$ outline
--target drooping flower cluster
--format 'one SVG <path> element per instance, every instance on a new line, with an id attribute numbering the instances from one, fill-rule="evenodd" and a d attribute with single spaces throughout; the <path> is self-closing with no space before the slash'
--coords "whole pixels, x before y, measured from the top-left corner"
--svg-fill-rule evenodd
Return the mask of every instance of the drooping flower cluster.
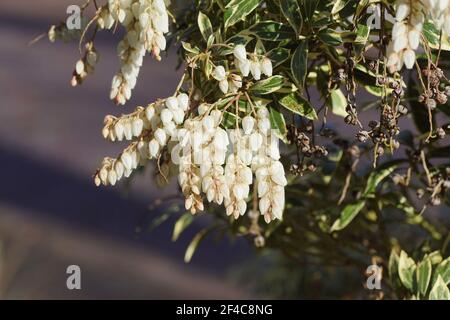
<path id="1" fill-rule="evenodd" d="M 287 183 L 283 166 L 280 160 L 279 142 L 274 133 L 270 134 L 270 127 L 269 112 L 265 107 L 258 110 L 256 120 L 248 116 L 243 129 L 250 138 L 250 145 L 251 149 L 257 152 L 252 161 L 252 169 L 255 174 L 256 180 L 256 188 L 259 201 L 259 209 L 264 218 L 267 223 L 275 219 L 281 219 L 284 207 L 285 198 L 284 189 Z"/>
<path id="2" fill-rule="evenodd" d="M 193 214 L 204 210 L 204 194 L 207 201 L 225 205 L 227 215 L 237 218 L 246 213 L 254 174 L 257 178 L 253 193 L 259 200 L 259 209 L 266 222 L 281 218 L 284 206 L 284 187 L 286 183 L 285 173 L 279 158 L 278 138 L 271 134 L 271 127 L 268 110 L 261 106 L 255 114 L 256 118 L 245 116 L 241 121 L 241 127 L 236 122 L 236 127 L 228 134 L 221 126 L 224 113 L 213 105 L 203 104 L 198 107 L 198 116 L 184 120 L 185 114 L 189 107 L 189 98 L 185 93 L 159 101 L 144 108 L 139 106 L 134 113 L 117 118 L 112 116 L 106 117 L 103 135 L 110 140 L 134 140 L 117 159 L 105 158 L 101 167 L 94 176 L 96 184 L 113 185 L 123 177 L 127 177 L 140 165 L 144 165 L 148 159 L 158 159 L 163 149 L 170 150 L 171 158 L 161 175 L 168 176 L 169 164 L 178 165 L 178 181 L 185 199 L 185 208 Z"/>
<path id="3" fill-rule="evenodd" d="M 80 85 L 89 74 L 94 72 L 95 65 L 98 60 L 98 54 L 96 50 L 92 41 L 86 43 L 85 48 L 86 50 L 84 55 L 81 59 L 77 61 L 73 74 L 71 81 L 71 85 L 74 86 Z"/>
<path id="4" fill-rule="evenodd" d="M 419 46 L 424 23 L 427 17 L 431 18 L 439 29 L 443 30 L 445 36 L 450 36 L 450 0 L 428 0 L 424 1 L 414 0 L 401 0 L 397 2 L 396 10 L 395 23 L 392 30 L 392 40 L 387 49 L 388 60 L 387 65 L 391 72 L 400 71 L 404 64 L 408 69 L 413 68 L 416 60 L 416 51 Z"/>
<path id="5" fill-rule="evenodd" d="M 259 209 L 267 223 L 277 218 L 281 220 L 284 207 L 284 188 L 287 183 L 283 166 L 279 160 L 280 156 L 277 138 L 272 134 L 268 111 L 264 106 L 258 110 L 256 119 L 250 116 L 244 117 L 241 122 L 242 129 L 238 127 L 232 130 L 228 135 L 220 126 L 222 114 L 219 110 L 206 110 L 202 107 L 199 118 L 187 120 L 180 132 L 183 136 L 179 144 L 184 153 L 180 159 L 180 169 L 179 182 L 186 199 L 185 203 L 186 209 L 194 213 L 203 209 L 201 191 L 205 192 L 207 201 L 225 205 L 226 214 L 236 219 L 246 213 L 247 205 L 254 174 L 256 175 L 256 183 L 254 191 L 259 200 Z M 232 143 L 232 152 L 226 156 L 230 139 Z"/>
<path id="6" fill-rule="evenodd" d="M 188 119 L 179 133 L 179 140 L 178 149 L 181 154 L 179 161 L 180 172 L 178 180 L 185 198 L 185 207 L 194 214 L 204 208 L 201 192 L 205 193 L 209 202 L 214 202 L 221 204 L 223 200 L 227 195 L 226 182 L 223 174 L 223 170 L 222 166 L 224 162 L 228 144 L 228 140 L 225 131 L 219 127 L 221 121 L 222 115 L 220 111 L 216 110 L 209 112 L 209 110 L 197 118 L 193 119 Z"/>
<path id="7" fill-rule="evenodd" d="M 135 87 L 140 68 L 142 65 L 146 51 L 150 51 L 157 60 L 161 60 L 160 52 L 166 49 L 166 40 L 164 36 L 169 30 L 169 20 L 165 0 L 108 0 L 108 4 L 102 7 L 97 23 L 101 28 L 110 29 L 119 23 L 126 29 L 126 34 L 124 38 L 118 45 L 117 51 L 121 61 L 121 68 L 112 81 L 110 96 L 117 104 L 124 104 L 131 96 L 131 92 Z"/>
<path id="8" fill-rule="evenodd" d="M 163 148 L 166 147 L 170 138 L 174 139 L 178 138 L 178 126 L 184 120 L 185 114 L 189 106 L 187 94 L 181 94 L 176 97 L 171 97 L 165 100 L 160 100 L 150 105 L 145 108 L 141 107 L 136 108 L 135 112 L 118 118 L 113 116 L 109 116 L 105 117 L 105 125 L 103 129 L 103 136 L 111 141 L 134 140 L 116 159 L 110 158 L 105 158 L 101 167 L 97 172 L 95 176 L 95 184 L 113 185 L 124 176 L 129 177 L 133 171 L 140 165 L 144 165 L 149 159 L 157 159 L 160 155 Z M 167 113 L 178 114 L 176 121 L 173 119 L 168 120 Z"/>
<path id="9" fill-rule="evenodd" d="M 225 94 L 230 93 L 236 93 L 242 86 L 242 77 L 247 77 L 251 74 L 254 80 L 261 80 L 261 75 L 272 76 L 273 68 L 271 60 L 266 57 L 261 57 L 253 53 L 249 61 L 248 54 L 244 45 L 236 45 L 233 50 L 234 60 L 234 64 L 237 70 L 241 75 L 227 71 L 222 65 L 216 66 L 212 74 L 212 77 L 219 82 L 219 89 Z"/>
<path id="10" fill-rule="evenodd" d="M 229 92 L 236 93 L 242 86 L 242 77 L 236 74 L 231 74 L 225 70 L 226 69 L 222 66 L 216 66 L 212 74 L 212 76 L 215 80 L 219 81 L 219 87 L 221 91 L 225 94 Z"/>
<path id="11" fill-rule="evenodd" d="M 271 59 L 264 57 L 260 58 L 260 57 L 254 54 L 250 54 L 250 59 L 248 59 L 248 54 L 244 45 L 236 45 L 233 52 L 235 59 L 235 64 L 244 77 L 248 77 L 250 72 L 255 80 L 260 80 L 262 74 L 263 74 L 269 77 L 272 76 L 273 71 Z"/>
<path id="12" fill-rule="evenodd" d="M 438 29 L 442 29 L 446 36 L 450 37 L 450 0 L 425 0 L 426 5 L 429 9 L 430 14 Z"/>
<path id="13" fill-rule="evenodd" d="M 413 68 L 415 61 L 415 51 L 419 46 L 421 33 L 425 19 L 424 13 L 422 12 L 423 6 L 420 1 L 409 1 L 403 0 L 398 2 L 395 19 L 396 19 L 392 32 L 392 41 L 388 48 L 389 55 L 388 66 L 392 72 L 400 70 L 404 64 L 409 69 Z"/>

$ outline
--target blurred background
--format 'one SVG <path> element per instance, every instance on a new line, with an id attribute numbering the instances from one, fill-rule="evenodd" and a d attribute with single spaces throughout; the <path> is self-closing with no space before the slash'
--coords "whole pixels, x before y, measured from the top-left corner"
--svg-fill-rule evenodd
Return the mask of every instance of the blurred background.
<path id="1" fill-rule="evenodd" d="M 184 252 L 194 234 L 207 222 L 200 220 L 175 243 L 171 241 L 173 219 L 168 221 L 151 231 L 147 228 L 161 212 L 150 205 L 158 196 L 169 197 L 177 192 L 175 185 L 162 191 L 153 186 L 150 172 L 141 173 L 129 187 L 123 184 L 115 188 L 95 188 L 91 177 L 104 156 L 116 156 L 123 146 L 106 142 L 101 135 L 104 115 L 126 113 L 135 107 L 172 94 L 179 80 L 179 72 L 175 70 L 177 62 L 173 52 L 159 64 L 147 55 L 132 99 L 125 108 L 115 106 L 108 98 L 111 79 L 118 69 L 118 59 L 115 49 L 118 39 L 111 34 L 99 34 L 95 45 L 101 56 L 95 72 L 80 87 L 72 88 L 69 83 L 74 66 L 79 57 L 78 42 L 52 44 L 45 38 L 29 47 L 29 42 L 39 35 L 47 31 L 50 25 L 66 19 L 66 7 L 71 4 L 81 4 L 73 0 L 10 1 L 2 0 L 0 6 L 0 166 L 0 299 L 115 299 L 124 298 L 151 299 L 248 298 L 253 296 L 249 290 L 233 281 L 235 270 L 246 262 L 252 251 L 244 240 L 215 242 L 209 239 L 202 242 L 190 264 L 183 263 Z M 77 264 L 81 269 L 81 290 L 68 290 L 66 286 L 66 267 Z"/>

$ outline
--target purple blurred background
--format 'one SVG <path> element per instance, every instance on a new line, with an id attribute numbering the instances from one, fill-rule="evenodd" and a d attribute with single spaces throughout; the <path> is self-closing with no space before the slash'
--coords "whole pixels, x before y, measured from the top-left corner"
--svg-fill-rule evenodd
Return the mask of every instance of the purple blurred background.
<path id="1" fill-rule="evenodd" d="M 205 298 L 235 298 L 252 297 L 249 292 L 232 281 L 232 270 L 240 266 L 251 253 L 245 241 L 215 243 L 208 239 L 200 245 L 191 264 L 183 264 L 184 251 L 193 236 L 205 222 L 200 220 L 175 243 L 170 240 L 173 225 L 170 221 L 150 232 L 145 231 L 147 226 L 159 213 L 148 208 L 155 195 L 174 195 L 178 190 L 173 186 L 161 191 L 152 184 L 150 169 L 136 178 L 129 189 L 122 183 L 118 188 L 95 188 L 91 176 L 104 157 L 117 155 L 123 146 L 106 142 L 100 134 L 105 114 L 117 114 L 129 112 L 132 108 L 172 94 L 178 82 L 179 72 L 174 70 L 177 62 L 173 53 L 159 63 L 146 56 L 132 100 L 125 108 L 117 107 L 108 99 L 110 82 L 118 67 L 116 52 L 117 36 L 102 33 L 95 42 L 101 58 L 96 70 L 81 87 L 71 88 L 69 82 L 74 65 L 79 57 L 77 42 L 49 44 L 47 37 L 30 47 L 29 42 L 48 29 L 49 25 L 65 19 L 67 6 L 78 2 L 71 0 L 12 1 L 4 0 L 0 2 L 0 160 L 1 167 L 0 182 L 0 299 L 65 299 L 130 298 L 147 299 L 170 298 L 190 299 Z M 66 267 L 73 264 L 80 265 L 82 289 L 70 291 L 66 287 Z M 136 234 L 136 228 L 143 228 L 142 232 Z"/>

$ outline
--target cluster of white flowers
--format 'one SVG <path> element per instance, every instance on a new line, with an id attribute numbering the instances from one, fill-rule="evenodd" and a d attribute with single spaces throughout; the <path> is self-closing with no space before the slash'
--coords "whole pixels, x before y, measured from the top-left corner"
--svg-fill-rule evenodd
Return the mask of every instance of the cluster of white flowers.
<path id="1" fill-rule="evenodd" d="M 242 86 L 242 77 L 236 74 L 231 74 L 225 70 L 226 69 L 222 66 L 216 66 L 212 74 L 212 76 L 215 80 L 219 81 L 219 87 L 221 91 L 225 94 L 229 92 L 236 93 Z"/>
<path id="2" fill-rule="evenodd" d="M 423 25 L 425 19 L 422 3 L 419 1 L 402 0 L 398 2 L 396 10 L 396 21 L 392 30 L 392 41 L 388 47 L 388 66 L 391 71 L 398 71 L 403 67 L 403 63 L 409 69 L 413 68 L 415 61 L 415 51 L 418 47 L 420 43 L 420 38 Z"/>
<path id="3" fill-rule="evenodd" d="M 74 69 L 73 74 L 71 81 L 71 85 L 74 86 L 81 84 L 88 75 L 94 72 L 95 65 L 98 60 L 98 54 L 96 50 L 92 41 L 86 43 L 85 47 L 86 49 L 84 56 L 79 60 L 77 62 Z"/>
<path id="4" fill-rule="evenodd" d="M 229 141 L 226 132 L 219 127 L 221 115 L 220 111 L 214 110 L 209 113 L 202 110 L 203 118 L 196 120 L 188 120 L 189 132 L 184 134 L 185 141 L 191 140 L 190 148 L 191 152 L 183 153 L 179 180 L 186 198 L 186 209 L 196 212 L 198 208 L 191 209 L 194 204 L 203 206 L 199 192 L 201 180 L 202 190 L 206 195 L 209 202 L 224 203 L 227 215 L 237 218 L 245 214 L 247 210 L 247 204 L 254 173 L 256 177 L 256 192 L 259 199 L 259 210 L 267 223 L 277 218 L 281 220 L 284 207 L 284 188 L 287 183 L 283 166 L 279 160 L 280 156 L 278 139 L 275 135 L 271 135 L 269 113 L 265 107 L 260 107 L 257 113 L 256 119 L 251 116 L 247 116 L 242 119 L 242 128 L 233 129 L 230 133 L 230 139 L 233 145 L 233 152 L 225 157 Z M 196 152 L 200 157 L 199 167 L 195 165 Z M 184 148 L 187 143 L 180 142 Z M 222 167 L 226 159 L 225 168 Z"/>
<path id="5" fill-rule="evenodd" d="M 282 163 L 279 161 L 280 157 L 279 144 L 278 138 L 273 134 L 269 134 L 270 128 L 269 111 L 265 108 L 259 108 L 256 119 L 247 116 L 246 125 L 243 123 L 244 130 L 250 137 L 250 148 L 258 153 L 252 158 L 252 170 L 255 174 L 256 180 L 256 187 L 259 200 L 259 210 L 267 223 L 275 219 L 281 219 L 284 208 L 285 199 L 284 188 L 287 184 L 285 173 Z"/>
<path id="6" fill-rule="evenodd" d="M 450 0 L 425 0 L 426 5 L 430 13 L 432 18 L 435 22 L 438 28 L 443 30 L 444 34 L 450 37 Z"/>
<path id="7" fill-rule="evenodd" d="M 241 128 L 237 125 L 229 134 L 221 127 L 223 112 L 217 109 L 215 105 L 201 104 L 198 108 L 198 116 L 184 120 L 185 115 L 189 107 L 189 98 L 185 93 L 180 95 L 161 100 L 144 108 L 139 106 L 134 113 L 117 118 L 109 115 L 105 120 L 103 135 L 110 140 L 134 140 L 117 159 L 105 158 L 101 167 L 94 176 L 96 184 L 113 185 L 123 177 L 128 177 L 137 166 L 145 164 L 148 159 L 159 158 L 162 149 L 166 147 L 172 158 L 160 168 L 161 173 L 159 179 L 166 178 L 174 165 L 178 166 L 178 181 L 185 198 L 185 208 L 194 214 L 204 209 L 203 194 L 207 201 L 225 205 L 227 215 L 237 218 L 245 214 L 247 210 L 247 204 L 254 175 L 256 179 L 254 190 L 259 201 L 259 210 L 267 223 L 275 219 L 281 219 L 284 206 L 284 188 L 287 183 L 283 166 L 279 160 L 280 156 L 278 139 L 272 134 L 268 108 L 260 106 L 254 116 L 245 116 L 241 121 Z"/>
<path id="8" fill-rule="evenodd" d="M 244 45 L 236 45 L 233 51 L 234 59 L 235 57 L 234 63 L 237 69 L 242 75 L 243 77 L 247 77 L 251 74 L 254 80 L 260 80 L 262 75 L 272 76 L 273 68 L 271 60 L 266 57 L 261 57 L 255 54 L 248 54 Z M 219 89 L 225 94 L 230 93 L 236 93 L 242 86 L 242 77 L 239 75 L 228 71 L 222 66 L 220 65 L 215 67 L 212 73 L 212 77 L 219 82 Z M 250 55 L 250 60 L 248 59 L 248 55 Z"/>
<path id="9" fill-rule="evenodd" d="M 272 63 L 270 59 L 266 57 L 260 57 L 254 54 L 248 54 L 244 45 L 236 45 L 233 52 L 235 59 L 235 65 L 244 77 L 248 77 L 250 73 L 255 80 L 260 80 L 262 74 L 263 74 L 269 77 L 272 76 L 273 69 Z M 248 59 L 248 55 L 250 55 L 250 59 Z"/>
<path id="10" fill-rule="evenodd" d="M 183 93 L 175 97 L 171 97 L 165 100 L 158 101 L 146 107 L 139 107 L 132 113 L 118 118 L 110 115 L 105 117 L 105 125 L 102 132 L 104 137 L 112 141 L 134 140 L 121 154 L 117 159 L 109 158 L 105 158 L 100 169 L 96 172 L 95 179 L 96 184 L 113 185 L 123 177 L 129 177 L 132 172 L 140 165 L 144 165 L 150 159 L 155 159 L 159 157 L 163 148 L 167 146 L 170 138 L 176 141 L 178 137 L 178 127 L 184 120 L 185 114 L 189 107 L 189 99 L 187 95 Z M 168 116 L 169 112 L 172 116 Z"/>
<path id="11" fill-rule="evenodd" d="M 140 68 L 142 65 L 146 51 L 150 51 L 157 60 L 161 60 L 160 52 L 166 49 L 166 40 L 164 36 L 169 30 L 169 19 L 166 7 L 170 1 L 158 0 L 108 0 L 108 4 L 101 8 L 97 22 L 101 28 L 109 29 L 118 23 L 122 24 L 126 30 L 126 36 L 118 45 L 117 51 L 121 61 L 121 68 L 112 81 L 110 96 L 117 104 L 124 104 L 131 96 L 131 92 L 135 87 Z"/>
<path id="12" fill-rule="evenodd" d="M 408 69 L 413 68 L 416 60 L 416 56 L 415 52 L 419 46 L 422 31 L 425 20 L 429 15 L 438 28 L 443 30 L 445 35 L 450 36 L 450 0 L 428 0 L 424 1 L 414 0 L 398 0 L 396 7 L 395 23 L 392 30 L 392 40 L 387 49 L 388 58 L 387 65 L 391 72 L 400 71 L 404 64 Z"/>

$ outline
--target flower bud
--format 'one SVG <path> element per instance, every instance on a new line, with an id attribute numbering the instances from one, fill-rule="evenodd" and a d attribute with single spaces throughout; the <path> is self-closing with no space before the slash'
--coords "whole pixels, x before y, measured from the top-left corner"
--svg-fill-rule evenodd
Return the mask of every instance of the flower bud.
<path id="1" fill-rule="evenodd" d="M 177 98 L 173 97 L 169 97 L 166 101 L 166 103 L 165 103 L 168 109 L 169 108 L 171 110 L 177 109 L 179 107 Z"/>
<path id="2" fill-rule="evenodd" d="M 147 107 L 145 111 L 145 115 L 146 115 L 148 121 L 151 121 L 155 114 L 155 108 L 151 105 Z"/>
<path id="3" fill-rule="evenodd" d="M 124 171 L 124 167 L 121 161 L 120 160 L 116 160 L 114 167 L 115 173 L 116 171 L 117 179 L 118 180 L 120 180 L 122 178 Z"/>
<path id="4" fill-rule="evenodd" d="M 199 115 L 201 115 L 205 114 L 210 107 L 210 105 L 206 103 L 203 103 L 199 105 L 198 110 Z"/>
<path id="5" fill-rule="evenodd" d="M 177 99 L 178 101 L 178 105 L 183 111 L 187 111 L 189 107 L 189 96 L 187 94 L 183 93 L 179 95 L 178 95 Z"/>
<path id="6" fill-rule="evenodd" d="M 265 57 L 263 59 L 261 63 L 261 69 L 262 73 L 269 77 L 272 76 L 273 72 L 273 68 L 271 60 L 269 58 Z"/>
<path id="7" fill-rule="evenodd" d="M 115 124 L 114 128 L 115 134 L 118 141 L 122 141 L 123 140 L 124 132 L 124 128 L 120 121 L 119 121 Z"/>
<path id="8" fill-rule="evenodd" d="M 261 76 L 261 67 L 259 62 L 255 60 L 254 60 L 250 62 L 250 71 L 252 75 L 255 80 L 260 80 Z"/>
<path id="9" fill-rule="evenodd" d="M 250 62 L 249 60 L 241 61 L 237 60 L 238 63 L 237 66 L 240 71 L 244 77 L 247 77 L 249 75 L 250 71 Z"/>
<path id="10" fill-rule="evenodd" d="M 159 128 L 155 131 L 154 135 L 156 140 L 160 145 L 161 146 L 165 146 L 165 145 L 167 141 L 167 135 L 164 129 Z"/>
<path id="11" fill-rule="evenodd" d="M 229 84 L 227 79 L 224 79 L 219 82 L 219 87 L 221 91 L 225 94 L 229 93 L 228 92 L 229 86 Z"/>
<path id="12" fill-rule="evenodd" d="M 171 122 L 173 118 L 173 114 L 171 110 L 167 109 L 163 109 L 160 116 L 162 122 L 166 125 L 167 123 Z"/>
<path id="13" fill-rule="evenodd" d="M 125 152 L 124 152 L 121 157 L 121 161 L 123 164 L 124 168 L 129 170 L 130 169 L 132 168 L 132 158 L 129 153 Z"/>
<path id="14" fill-rule="evenodd" d="M 243 61 L 247 60 L 247 54 L 245 46 L 240 44 L 241 45 L 236 45 L 233 51 L 233 53 L 236 58 L 242 62 Z"/>
<path id="15" fill-rule="evenodd" d="M 141 119 L 137 118 L 138 119 L 134 119 L 132 125 L 133 134 L 136 138 L 137 137 L 141 135 L 144 123 L 143 122 Z"/>
<path id="16" fill-rule="evenodd" d="M 216 66 L 212 74 L 212 76 L 215 80 L 220 81 L 226 79 L 226 72 L 223 66 Z"/>
<path id="17" fill-rule="evenodd" d="M 108 176 L 108 180 L 109 184 L 113 186 L 115 185 L 117 180 L 117 176 L 114 170 L 110 170 L 112 171 L 109 171 Z"/>
<path id="18" fill-rule="evenodd" d="M 254 118 L 250 116 L 247 116 L 242 119 L 242 127 L 244 131 L 245 134 L 248 135 L 252 132 L 253 129 L 255 124 L 255 120 Z"/>
<path id="19" fill-rule="evenodd" d="M 124 129 L 124 133 L 125 137 L 127 140 L 131 140 L 133 136 L 132 127 L 130 121 L 124 121 L 124 125 L 123 123 Z"/>
<path id="20" fill-rule="evenodd" d="M 150 158 L 156 158 L 159 152 L 160 146 L 157 140 L 156 139 L 152 139 L 149 143 L 149 150 Z"/>

